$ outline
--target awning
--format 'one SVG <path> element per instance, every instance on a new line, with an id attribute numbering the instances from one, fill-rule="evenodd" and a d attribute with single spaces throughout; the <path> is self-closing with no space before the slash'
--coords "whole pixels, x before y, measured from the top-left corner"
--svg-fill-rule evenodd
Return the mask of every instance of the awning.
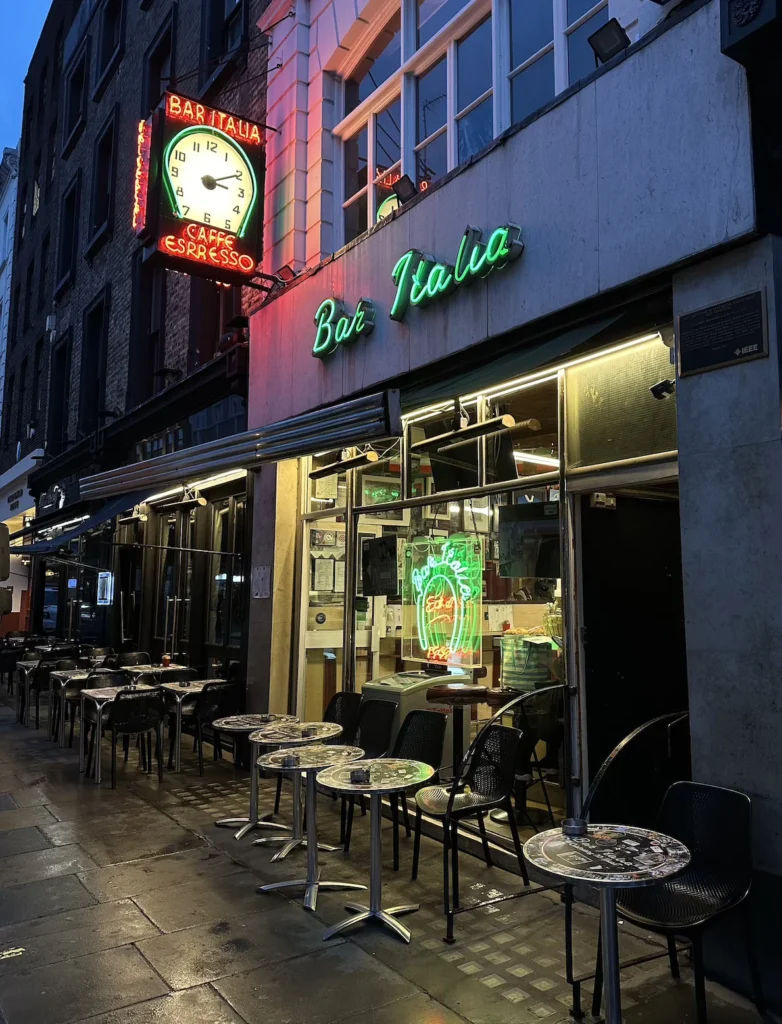
<path id="1" fill-rule="evenodd" d="M 322 408 L 252 430 L 153 459 L 86 477 L 80 483 L 81 498 L 107 497 L 131 486 L 147 488 L 146 494 L 162 491 L 172 486 L 195 483 L 204 478 L 237 469 L 256 469 L 266 464 L 313 454 L 319 451 L 337 449 L 402 435 L 399 391 L 388 390 Z"/>
<path id="2" fill-rule="evenodd" d="M 483 359 L 472 368 L 462 372 L 428 380 L 424 383 L 401 390 L 401 401 L 403 412 L 408 412 L 462 395 L 473 394 L 560 361 L 591 341 L 597 335 L 621 319 L 621 312 L 610 316 L 578 325 L 553 337 L 514 348 L 491 360 Z"/>
<path id="3" fill-rule="evenodd" d="M 139 504 L 143 502 L 150 493 L 150 488 L 125 494 L 108 501 L 96 512 L 71 529 L 50 540 L 39 541 L 28 545 L 12 548 L 12 553 L 20 555 L 45 555 L 54 553 L 88 531 L 97 527 Z M 67 522 L 68 518 L 72 518 L 72 513 L 67 516 L 63 515 L 62 521 Z M 63 513 L 68 511 L 64 508 Z"/>

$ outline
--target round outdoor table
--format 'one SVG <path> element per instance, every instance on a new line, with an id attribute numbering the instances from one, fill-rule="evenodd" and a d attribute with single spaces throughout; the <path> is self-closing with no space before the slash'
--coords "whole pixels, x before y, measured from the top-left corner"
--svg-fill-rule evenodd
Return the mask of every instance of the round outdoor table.
<path id="1" fill-rule="evenodd" d="M 271 813 L 259 818 L 258 809 L 258 771 L 256 763 L 258 752 L 257 746 L 250 735 L 251 751 L 250 763 L 251 773 L 251 784 L 249 816 L 245 818 L 228 818 L 215 821 L 215 827 L 238 828 L 234 838 L 238 841 L 255 828 L 268 828 L 289 831 L 289 826 L 271 821 Z M 225 717 L 214 721 L 211 726 L 218 731 L 240 734 L 251 734 L 259 728 L 272 722 L 296 722 L 296 717 L 288 715 L 262 714 L 245 714 Z"/>
<path id="2" fill-rule="evenodd" d="M 460 682 L 444 682 L 431 686 L 427 691 L 426 698 L 428 703 L 445 705 L 452 707 L 452 724 L 453 776 L 457 777 L 464 754 L 463 738 L 464 730 L 464 707 L 485 702 L 489 691 L 486 686 Z"/>
<path id="3" fill-rule="evenodd" d="M 682 871 L 690 863 L 690 852 L 681 842 L 664 834 L 636 827 L 616 825 L 589 825 L 587 834 L 580 837 L 566 837 L 559 828 L 536 834 L 524 844 L 524 854 L 530 865 L 548 874 L 572 883 L 581 882 L 599 888 L 606 1016 L 606 1024 L 622 1024 L 618 943 L 616 913 L 616 889 L 649 886 L 660 882 Z"/>
<path id="4" fill-rule="evenodd" d="M 358 923 L 374 919 L 389 928 L 409 944 L 411 937 L 410 930 L 396 919 L 396 915 L 417 911 L 419 904 L 404 905 L 388 908 L 382 907 L 382 865 L 381 861 L 382 795 L 400 792 L 425 782 L 433 776 L 434 768 L 419 761 L 391 758 L 365 760 L 358 765 L 349 764 L 331 767 L 319 773 L 316 780 L 322 787 L 341 793 L 370 795 L 370 906 L 351 903 L 345 905 L 354 915 L 331 927 L 324 933 L 324 940 Z M 358 767 L 369 769 L 369 783 L 351 782 L 351 772 Z"/>
<path id="5" fill-rule="evenodd" d="M 306 909 L 315 911 L 319 888 L 342 890 L 365 889 L 365 885 L 334 881 L 321 881 L 318 863 L 318 849 L 333 851 L 340 847 L 326 846 L 317 842 L 317 801 L 316 776 L 319 771 L 332 766 L 356 761 L 363 757 L 364 751 L 358 747 L 320 744 L 312 744 L 291 749 L 285 748 L 269 752 L 259 757 L 257 762 L 258 766 L 267 770 L 291 775 L 294 779 L 302 773 L 306 773 L 306 791 L 305 802 L 306 822 L 307 878 L 270 883 L 259 887 L 258 892 L 267 892 L 279 889 L 303 887 L 305 891 L 303 904 Z M 296 759 L 295 766 L 284 762 L 292 758 Z"/>
<path id="6" fill-rule="evenodd" d="M 342 726 L 336 723 L 316 722 L 299 723 L 295 722 L 272 723 L 250 734 L 251 743 L 272 747 L 296 747 L 321 743 L 328 739 L 334 739 L 342 734 Z M 271 858 L 272 862 L 282 860 L 305 840 L 303 824 L 301 793 L 301 772 L 292 772 L 293 794 L 293 821 L 290 836 L 279 836 L 265 837 L 254 841 L 254 845 L 264 845 L 268 843 L 281 842 L 286 845 Z M 320 845 L 324 849 L 330 848 Z"/>

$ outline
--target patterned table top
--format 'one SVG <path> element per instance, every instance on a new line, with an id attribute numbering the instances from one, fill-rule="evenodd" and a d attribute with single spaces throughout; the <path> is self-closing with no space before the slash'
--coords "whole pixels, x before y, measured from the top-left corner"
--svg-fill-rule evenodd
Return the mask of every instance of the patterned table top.
<path id="1" fill-rule="evenodd" d="M 385 793 L 400 791 L 425 782 L 433 776 L 435 770 L 430 766 L 419 761 L 391 758 L 363 760 L 360 766 L 352 764 L 334 766 L 326 769 L 317 776 L 318 783 L 327 788 L 342 792 L 366 793 L 370 792 Z M 370 783 L 354 783 L 350 781 L 351 771 L 357 767 L 368 768 L 370 772 Z"/>
<path id="2" fill-rule="evenodd" d="M 279 745 L 283 746 L 307 745 L 328 739 L 335 738 L 342 734 L 342 726 L 336 723 L 316 722 L 297 723 L 293 722 L 280 722 L 271 724 L 259 729 L 250 735 L 250 741 L 267 745 Z"/>
<path id="3" fill-rule="evenodd" d="M 217 720 L 212 725 L 220 731 L 251 732 L 274 722 L 294 722 L 298 721 L 295 716 L 278 714 L 246 714 L 225 717 Z"/>
<path id="4" fill-rule="evenodd" d="M 157 675 L 172 671 L 178 671 L 189 668 L 187 666 L 173 663 L 168 666 L 146 664 L 148 665 L 120 666 L 120 670 L 125 671 L 131 674 L 142 674 L 151 673 Z"/>
<path id="5" fill-rule="evenodd" d="M 322 769 L 335 765 L 360 760 L 364 755 L 364 751 L 359 747 L 321 744 L 309 744 L 292 750 L 284 748 L 265 753 L 257 759 L 258 766 L 268 770 L 285 771 Z M 288 757 L 297 757 L 297 764 L 293 767 L 284 765 L 283 760 Z"/>
<path id="6" fill-rule="evenodd" d="M 81 695 L 86 698 L 98 702 L 112 700 L 121 692 L 130 689 L 130 687 L 105 687 L 107 688 L 86 689 L 81 691 Z M 142 683 L 133 688 L 138 691 L 156 689 Z"/>
<path id="7" fill-rule="evenodd" d="M 524 854 L 530 864 L 547 873 L 569 880 L 620 888 L 640 887 L 662 881 L 684 869 L 690 862 L 690 852 L 681 842 L 662 833 L 630 826 L 610 825 L 589 825 L 587 835 L 580 837 L 568 837 L 558 828 L 536 834 L 524 844 Z"/>
<path id="8" fill-rule="evenodd" d="M 208 683 L 226 682 L 221 679 L 203 679 L 201 680 L 191 680 L 186 684 L 179 682 L 162 682 L 160 685 L 161 689 L 173 694 L 185 696 L 189 694 L 199 694 Z"/>

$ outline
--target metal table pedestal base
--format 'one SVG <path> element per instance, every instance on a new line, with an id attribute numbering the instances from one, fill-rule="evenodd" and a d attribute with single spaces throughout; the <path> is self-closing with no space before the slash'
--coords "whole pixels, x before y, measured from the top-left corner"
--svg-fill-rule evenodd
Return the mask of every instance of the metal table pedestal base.
<path id="1" fill-rule="evenodd" d="M 261 893 L 290 888 L 305 888 L 303 903 L 305 909 L 316 911 L 319 888 L 331 890 L 351 890 L 366 889 L 364 885 L 335 881 L 321 881 L 318 863 L 318 849 L 333 850 L 340 848 L 317 843 L 317 810 L 316 769 L 307 770 L 306 816 L 307 838 L 307 878 L 270 883 L 259 887 L 257 891 Z M 282 859 L 289 850 L 285 849 L 275 856 L 272 860 Z M 291 840 L 290 847 L 297 845 L 302 840 Z"/>
<path id="2" fill-rule="evenodd" d="M 272 821 L 272 815 L 268 814 L 260 817 L 258 813 L 258 772 L 257 761 L 259 745 L 251 742 L 251 785 L 249 817 L 219 819 L 215 821 L 215 827 L 234 828 L 238 830 L 233 838 L 239 840 L 256 828 L 268 828 L 287 832 L 291 831 L 290 826 Z M 283 839 L 289 839 L 286 835 Z"/>
<path id="3" fill-rule="evenodd" d="M 602 955 L 604 978 L 603 983 L 606 1006 L 605 1024 L 622 1024 L 617 918 L 616 913 L 616 894 L 613 888 L 606 886 L 599 889 L 601 927 Z"/>
<path id="4" fill-rule="evenodd" d="M 303 830 L 301 796 L 301 770 L 291 773 L 293 788 L 293 823 L 290 835 L 282 836 L 270 836 L 254 840 L 253 845 L 264 845 L 272 843 L 284 843 L 283 849 L 277 852 L 271 859 L 273 863 L 283 860 L 291 852 L 299 846 L 307 842 L 307 838 Z M 339 848 L 318 843 L 319 849 L 331 852 Z M 311 772 L 307 771 L 308 785 Z"/>
<path id="5" fill-rule="evenodd" d="M 401 914 L 413 912 L 419 909 L 419 904 L 402 905 L 390 908 L 382 908 L 382 890 L 381 833 L 382 821 L 381 792 L 372 792 L 370 796 L 370 906 L 351 903 L 345 905 L 346 909 L 354 912 L 354 916 L 346 919 L 328 929 L 324 934 L 324 941 L 358 923 L 370 920 L 375 920 L 387 927 L 407 943 L 411 941 L 411 931 L 395 918 Z"/>

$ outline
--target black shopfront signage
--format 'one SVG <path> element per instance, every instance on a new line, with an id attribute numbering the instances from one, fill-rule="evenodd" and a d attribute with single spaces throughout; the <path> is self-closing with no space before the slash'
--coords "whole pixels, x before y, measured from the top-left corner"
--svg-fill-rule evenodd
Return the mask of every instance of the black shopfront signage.
<path id="1" fill-rule="evenodd" d="M 750 293 L 679 316 L 677 346 L 680 376 L 685 376 L 768 356 L 764 294 L 761 290 Z"/>

